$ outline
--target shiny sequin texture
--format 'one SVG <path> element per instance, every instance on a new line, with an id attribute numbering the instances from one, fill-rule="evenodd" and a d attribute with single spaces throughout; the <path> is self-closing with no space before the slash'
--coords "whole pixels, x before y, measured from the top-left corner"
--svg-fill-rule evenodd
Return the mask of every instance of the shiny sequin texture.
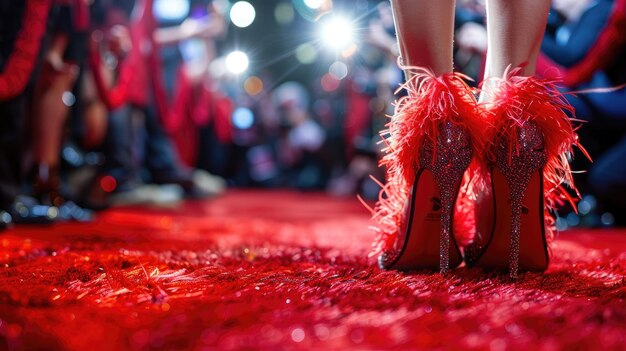
<path id="1" fill-rule="evenodd" d="M 522 202 L 532 175 L 539 171 L 546 163 L 547 158 L 544 148 L 544 141 L 542 133 L 537 125 L 532 122 L 528 122 L 517 128 L 517 139 L 512 143 L 505 138 L 501 138 L 496 153 L 495 167 L 501 171 L 505 178 L 509 189 L 509 201 L 511 205 L 511 233 L 492 233 L 491 235 L 510 235 L 509 270 L 511 278 L 517 278 L 519 267 L 521 224 Z M 484 245 L 484 240 L 477 239 L 474 243 L 465 248 L 465 259 L 471 267 L 479 258 L 483 251 L 487 249 Z"/>
<path id="2" fill-rule="evenodd" d="M 502 173 L 505 177 L 510 190 L 510 201 L 512 210 L 511 237 L 511 241 L 509 261 L 510 276 L 516 279 L 519 266 L 519 253 L 520 249 L 519 242 L 521 227 L 522 201 L 527 187 L 533 174 L 541 169 L 545 164 L 547 158 L 544 149 L 543 135 L 535 123 L 528 122 L 518 129 L 517 149 L 512 148 L 506 140 L 501 141 L 498 148 L 496 162 L 496 166 Z"/>

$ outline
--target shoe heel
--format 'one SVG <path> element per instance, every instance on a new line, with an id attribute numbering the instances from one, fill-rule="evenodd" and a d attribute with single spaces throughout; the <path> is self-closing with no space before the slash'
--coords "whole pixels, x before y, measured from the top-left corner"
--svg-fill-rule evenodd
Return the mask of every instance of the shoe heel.
<path id="1" fill-rule="evenodd" d="M 497 151 L 495 167 L 501 172 L 505 179 L 509 190 L 509 200 L 511 207 L 511 224 L 509 256 L 509 273 L 512 278 L 517 278 L 519 269 L 520 251 L 520 240 L 522 221 L 523 201 L 531 181 L 532 176 L 537 172 L 542 176 L 542 169 L 546 162 L 546 154 L 544 150 L 543 135 L 535 123 L 528 122 L 518 129 L 518 133 L 515 139 L 517 148 L 512 147 L 511 142 L 501 142 Z"/>
<path id="2" fill-rule="evenodd" d="M 439 251 L 439 267 L 442 274 L 450 272 L 450 244 L 452 233 L 452 223 L 455 203 L 464 173 L 471 161 L 472 153 L 468 132 L 462 127 L 449 122 L 440 125 L 436 149 L 433 142 L 427 139 L 424 143 L 420 157 L 420 167 L 430 171 L 440 191 L 441 217 Z"/>

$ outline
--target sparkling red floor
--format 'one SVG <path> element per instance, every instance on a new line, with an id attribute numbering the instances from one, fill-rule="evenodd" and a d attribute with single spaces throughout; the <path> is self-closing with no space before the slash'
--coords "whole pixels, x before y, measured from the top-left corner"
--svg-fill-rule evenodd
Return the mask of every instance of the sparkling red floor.
<path id="1" fill-rule="evenodd" d="M 508 349 L 626 349 L 626 281 L 626 230 L 578 231 L 562 233 L 553 247 L 554 256 L 550 270 L 544 274 L 525 274 L 515 284 L 500 276 L 461 268 L 448 277 L 422 272 L 407 274 L 379 270 L 366 259 L 372 239 L 367 213 L 355 199 L 339 200 L 317 194 L 259 191 L 233 191 L 216 200 L 186 203 L 179 207 L 167 209 L 127 208 L 102 212 L 95 223 L 19 228 L 0 234 L 0 350 L 131 350 L 164 349 L 174 350 L 287 349 L 399 349 L 450 348 L 503 350 Z"/>

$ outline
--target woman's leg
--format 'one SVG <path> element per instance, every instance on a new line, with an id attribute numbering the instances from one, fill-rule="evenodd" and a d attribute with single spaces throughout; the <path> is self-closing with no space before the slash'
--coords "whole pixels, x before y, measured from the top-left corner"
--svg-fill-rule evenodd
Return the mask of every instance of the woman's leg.
<path id="1" fill-rule="evenodd" d="M 534 77 L 537 60 L 550 6 L 550 0 L 487 0 L 488 57 L 485 72 L 485 83 L 481 99 L 489 102 L 485 107 L 491 113 L 485 114 L 489 121 L 483 124 L 487 130 L 485 153 L 489 155 L 486 163 L 493 164 L 490 186 L 497 209 L 489 241 L 480 254 L 468 255 L 479 258 L 468 264 L 480 267 L 501 269 L 508 266 L 510 277 L 515 278 L 520 270 L 545 271 L 549 263 L 548 247 L 553 231 L 554 218 L 548 218 L 559 198 L 565 198 L 565 189 L 559 187 L 564 183 L 569 185 L 573 183 L 570 169 L 563 151 L 577 144 L 577 135 L 566 112 L 561 108 L 563 101 L 555 85 Z M 509 68 L 517 69 L 514 75 L 505 74 Z M 467 252 L 474 250 L 470 247 Z"/>
<path id="2" fill-rule="evenodd" d="M 63 131 L 69 110 L 68 105 L 64 101 L 64 93 L 71 91 L 78 75 L 78 67 L 63 60 L 63 55 L 69 44 L 69 38 L 64 34 L 57 34 L 53 39 L 51 46 L 46 53 L 46 59 L 42 73 L 36 88 L 33 119 L 34 127 L 33 141 L 35 169 L 35 195 L 42 198 L 46 202 L 52 205 L 60 206 L 63 201 L 59 193 L 59 168 Z"/>
<path id="3" fill-rule="evenodd" d="M 391 0 L 392 7 L 400 50 L 404 65 L 425 67 L 431 69 L 435 75 L 451 72 L 453 68 L 452 50 L 455 0 L 416 0 L 412 1 L 402 0 Z"/>
<path id="4" fill-rule="evenodd" d="M 438 268 L 443 274 L 462 263 L 462 257 L 452 233 L 452 218 L 455 200 L 463 175 L 470 162 L 472 152 L 469 131 L 473 113 L 464 113 L 475 108 L 472 92 L 457 75 L 451 74 L 453 67 L 452 50 L 455 0 L 391 0 L 400 50 L 404 65 L 419 68 L 406 70 L 407 82 L 405 86 L 407 93 L 397 105 L 388 130 L 384 131 L 386 148 L 381 164 L 386 167 L 386 183 L 376 208 L 375 218 L 381 220 L 380 234 L 374 247 L 380 252 L 379 263 L 381 267 L 395 269 Z"/>
<path id="5" fill-rule="evenodd" d="M 522 1 L 500 0 L 487 0 L 487 17 L 488 45 L 487 60 L 485 70 L 485 78 L 494 77 L 501 77 L 509 66 L 514 68 L 523 65 L 520 75 L 531 76 L 535 75 L 536 62 L 547 21 L 551 0 L 526 0 Z"/>

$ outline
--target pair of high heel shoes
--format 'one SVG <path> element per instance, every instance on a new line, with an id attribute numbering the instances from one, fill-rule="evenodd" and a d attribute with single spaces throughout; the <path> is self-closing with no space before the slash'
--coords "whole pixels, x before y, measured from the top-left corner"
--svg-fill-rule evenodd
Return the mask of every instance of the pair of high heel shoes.
<path id="1" fill-rule="evenodd" d="M 489 105 L 479 105 L 474 98 L 475 93 L 464 81 L 465 77 L 453 73 L 437 77 L 424 69 L 412 68 L 413 75 L 404 86 L 409 94 L 397 101 L 396 110 L 385 132 L 386 153 L 381 163 L 387 169 L 387 180 L 374 212 L 379 232 L 374 251 L 382 268 L 403 270 L 430 269 L 445 273 L 465 262 L 467 266 L 508 271 L 511 277 L 517 277 L 519 271 L 546 271 L 549 261 L 548 243 L 551 239 L 553 220 L 550 216 L 555 203 L 563 199 L 573 201 L 561 184 L 573 185 L 567 158 L 578 139 L 566 112 L 571 109 L 552 83 L 535 78 L 517 76 L 515 70 L 498 80 Z M 454 236 L 463 237 L 466 245 L 459 245 Z"/>

